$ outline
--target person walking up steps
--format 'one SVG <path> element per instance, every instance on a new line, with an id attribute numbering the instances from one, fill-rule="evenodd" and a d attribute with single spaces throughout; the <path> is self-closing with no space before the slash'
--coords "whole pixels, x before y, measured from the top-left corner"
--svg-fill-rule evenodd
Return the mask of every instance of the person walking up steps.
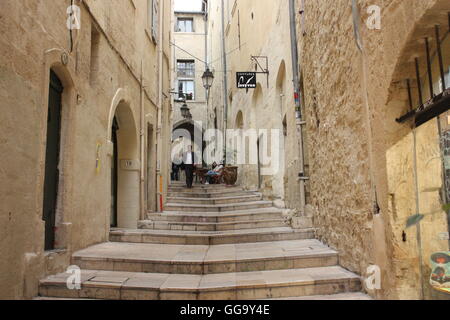
<path id="1" fill-rule="evenodd" d="M 184 156 L 183 162 L 184 162 L 185 171 L 186 175 L 186 182 L 187 188 L 191 189 L 193 184 L 194 173 L 196 160 L 195 154 L 192 149 L 192 146 L 189 146 L 187 151 Z"/>

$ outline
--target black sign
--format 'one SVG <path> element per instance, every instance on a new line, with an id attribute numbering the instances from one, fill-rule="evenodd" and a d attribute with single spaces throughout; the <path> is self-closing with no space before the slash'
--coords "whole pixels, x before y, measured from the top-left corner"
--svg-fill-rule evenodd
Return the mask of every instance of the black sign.
<path id="1" fill-rule="evenodd" d="M 256 77 L 256 73 L 254 72 L 237 72 L 236 76 L 237 80 L 237 88 L 242 89 L 256 88 L 257 84 Z"/>

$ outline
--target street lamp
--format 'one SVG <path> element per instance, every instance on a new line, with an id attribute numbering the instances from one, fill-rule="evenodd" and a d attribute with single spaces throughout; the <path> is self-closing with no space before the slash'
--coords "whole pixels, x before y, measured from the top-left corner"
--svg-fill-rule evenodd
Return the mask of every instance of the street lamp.
<path id="1" fill-rule="evenodd" d="M 214 76 L 212 72 L 210 70 L 208 66 L 202 77 L 203 85 L 206 90 L 209 90 L 212 86 L 214 80 Z"/>
<path id="2" fill-rule="evenodd" d="M 188 119 L 190 114 L 190 109 L 189 109 L 187 104 L 185 103 L 184 103 L 181 108 L 181 114 L 184 119 Z"/>

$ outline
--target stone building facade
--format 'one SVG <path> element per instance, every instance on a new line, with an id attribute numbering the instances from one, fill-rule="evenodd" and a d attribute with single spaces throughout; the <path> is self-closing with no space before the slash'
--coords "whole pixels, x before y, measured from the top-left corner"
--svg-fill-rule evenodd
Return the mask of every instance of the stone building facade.
<path id="1" fill-rule="evenodd" d="M 82 1 L 23 1 L 5 0 L 0 3 L 0 94 L 1 107 L 0 126 L 2 162 L 0 177 L 0 239 L 0 298 L 18 299 L 36 297 L 39 279 L 46 275 L 64 271 L 69 264 L 72 252 L 107 240 L 111 225 L 134 228 L 147 210 L 157 211 L 163 202 L 169 172 L 171 101 L 170 96 L 171 84 L 169 39 L 171 27 L 171 2 L 158 0 Z M 72 3 L 76 6 L 72 11 L 69 7 Z M 67 12 L 74 12 L 72 19 Z"/>
<path id="2" fill-rule="evenodd" d="M 448 235 L 448 219 L 441 206 L 445 203 L 445 152 L 440 142 L 448 130 L 448 115 L 442 114 L 416 126 L 411 118 L 398 122 L 402 116 L 432 98 L 429 82 L 434 86 L 434 96 L 443 91 L 439 69 L 435 25 L 439 26 L 442 44 L 444 76 L 448 78 L 450 50 L 448 38 L 450 3 L 444 0 L 410 1 L 334 1 L 332 7 L 328 1 L 299 1 L 296 5 L 302 13 L 298 17 L 299 48 L 303 82 L 311 172 L 311 204 L 314 210 L 314 222 L 319 239 L 340 251 L 340 262 L 343 266 L 364 276 L 368 276 L 368 267 L 375 265 L 381 269 L 381 288 L 369 291 L 374 297 L 396 299 L 434 299 L 449 298 L 430 287 L 431 253 L 449 250 Z M 426 215 L 419 225 L 407 228 L 408 218 L 418 213 Z M 431 78 L 427 71 L 425 37 L 429 42 Z M 415 62 L 417 57 L 419 81 L 417 81 Z M 418 97 L 420 86 L 422 98 Z"/>
<path id="3" fill-rule="evenodd" d="M 284 133 L 280 148 L 282 168 L 277 174 L 261 177 L 257 164 L 239 165 L 239 182 L 248 188 L 261 190 L 266 198 L 303 216 L 312 216 L 317 238 L 339 251 L 341 266 L 366 277 L 379 278 L 382 285 L 365 288 L 373 297 L 396 299 L 438 299 L 447 297 L 430 286 L 431 254 L 449 250 L 448 219 L 442 207 L 448 202 L 447 159 L 445 144 L 448 127 L 448 115 L 444 113 L 417 124 L 411 117 L 401 117 L 430 99 L 434 95 L 441 100 L 444 89 L 441 78 L 449 79 L 449 19 L 450 5 L 447 0 L 343 1 L 295 1 L 300 95 L 302 117 L 299 122 L 295 115 L 295 106 L 289 20 L 289 1 L 209 0 L 208 60 L 216 76 L 208 107 L 208 128 L 279 129 Z M 259 60 L 260 66 L 256 68 L 251 56 L 267 57 L 269 76 L 258 74 L 257 89 L 236 89 L 236 72 L 261 70 L 265 68 L 265 60 Z M 299 175 L 302 171 L 309 180 L 306 184 L 306 207 L 301 202 Z M 440 73 L 435 24 L 439 26 L 442 54 L 443 78 Z M 426 215 L 420 224 L 407 227 L 407 221 L 416 214 Z M 430 72 L 427 67 L 426 38 L 429 44 Z M 299 140 L 299 128 L 303 128 L 303 146 Z M 419 80 L 416 75 L 415 61 L 417 57 Z M 305 169 L 301 168 L 301 149 Z"/>
<path id="4" fill-rule="evenodd" d="M 215 79 L 210 95 L 208 128 L 217 128 L 226 134 L 224 128 L 234 130 L 242 130 L 241 136 L 247 135 L 246 147 L 241 149 L 231 133 L 227 135 L 227 157 L 233 159 L 239 165 L 238 182 L 249 189 L 262 191 L 266 199 L 273 200 L 278 207 L 304 210 L 304 203 L 301 202 L 299 173 L 302 172 L 300 158 L 308 159 L 307 155 L 300 156 L 299 148 L 298 123 L 295 115 L 293 77 L 290 40 L 289 9 L 286 1 L 216 1 L 209 2 L 210 15 L 208 41 L 208 59 L 215 75 Z M 250 71 L 264 72 L 267 68 L 268 73 L 257 73 L 257 89 L 246 90 L 237 88 L 236 73 Z M 305 162 L 304 172 L 308 171 L 308 166 Z M 262 161 L 263 154 L 267 155 L 266 161 Z M 252 129 L 255 135 L 250 137 Z"/>
<path id="5" fill-rule="evenodd" d="M 202 152 L 202 139 L 204 130 L 206 129 L 207 111 L 207 96 L 202 81 L 202 76 L 206 68 L 206 34 L 207 28 L 206 21 L 207 17 L 204 11 L 191 12 L 180 11 L 174 6 L 175 11 L 172 22 L 173 38 L 172 50 L 173 68 L 173 83 L 172 87 L 175 88 L 173 94 L 174 102 L 173 125 L 174 135 L 181 130 L 185 130 L 190 133 L 192 139 L 194 139 L 193 134 L 197 134 L 200 143 L 194 144 L 194 150 L 199 156 Z M 180 92 L 186 95 L 186 102 L 193 119 L 187 119 L 182 116 L 181 109 L 184 103 L 180 101 L 184 98 L 178 94 Z M 187 146 L 193 142 L 186 136 L 186 141 L 182 143 L 181 150 L 186 151 Z M 174 152 L 180 151 L 179 147 L 174 146 Z M 175 140 L 180 137 L 173 136 Z"/>

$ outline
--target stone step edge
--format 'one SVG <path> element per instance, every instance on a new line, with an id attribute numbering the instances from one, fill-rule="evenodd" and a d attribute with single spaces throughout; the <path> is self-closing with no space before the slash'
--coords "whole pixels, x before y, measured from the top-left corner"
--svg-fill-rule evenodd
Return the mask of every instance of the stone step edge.
<path id="1" fill-rule="evenodd" d="M 163 287 L 164 283 L 158 288 L 149 286 L 145 287 L 128 287 L 128 290 L 148 290 L 153 291 L 157 290 L 161 292 L 187 292 L 191 293 L 210 292 L 220 292 L 232 290 L 271 288 L 277 288 L 312 285 L 336 283 L 357 282 L 361 283 L 361 278 L 355 274 L 349 274 L 345 277 L 316 277 L 319 279 L 293 279 L 287 278 L 282 281 L 271 283 L 258 283 L 254 282 L 250 284 L 245 284 L 227 285 L 212 287 L 196 288 L 190 287 L 181 288 L 169 287 Z M 39 281 L 39 286 L 62 287 L 66 287 L 66 282 L 64 281 L 49 280 L 47 278 Z M 262 275 L 264 279 L 268 278 L 271 273 L 282 272 L 288 269 L 278 270 L 259 271 Z M 156 275 L 169 277 L 174 274 L 131 273 L 134 274 L 142 274 L 144 278 L 134 277 L 135 279 L 144 279 L 150 275 Z M 223 275 L 223 279 L 228 275 L 242 275 L 254 273 L 255 272 L 238 272 L 234 273 L 213 274 L 217 276 Z M 287 270 L 301 270 L 305 272 L 309 270 L 333 268 L 336 267 L 318 267 L 320 268 L 289 269 Z M 134 278 L 129 278 L 121 285 L 116 285 L 115 288 L 121 290 L 126 288 L 126 282 Z M 105 288 L 104 284 L 97 283 L 97 285 L 93 284 L 90 285 L 86 288 L 93 288 L 97 287 L 101 288 Z M 85 287 L 86 282 L 96 277 L 95 275 L 82 282 L 81 287 Z M 186 276 L 198 276 L 203 277 L 210 276 L 212 275 L 183 275 Z M 82 270 L 86 272 L 102 272 L 97 270 Z M 107 271 L 110 273 L 115 273 L 116 271 Z M 117 271 L 119 273 L 124 274 L 125 272 Z M 348 291 L 351 292 L 360 292 L 358 291 Z M 341 268 L 349 273 L 346 269 Z"/>
<path id="2" fill-rule="evenodd" d="M 235 264 L 247 263 L 268 262 L 273 261 L 292 260 L 311 259 L 318 258 L 316 259 L 329 258 L 338 258 L 338 252 L 333 253 L 329 252 L 322 253 L 318 252 L 309 254 L 284 256 L 282 257 L 278 256 L 255 258 L 250 258 L 222 260 L 195 261 L 183 260 L 172 260 L 142 259 L 129 257 L 125 258 L 108 258 L 88 256 L 73 254 L 72 260 L 81 259 L 87 262 L 92 261 L 101 261 L 117 263 L 153 264 L 187 265 L 196 265 L 205 266 L 219 264 L 224 264 L 237 263 Z M 304 268 L 295 268 L 299 270 Z"/>
<path id="3" fill-rule="evenodd" d="M 279 218 L 281 219 L 272 219 L 250 220 L 244 220 L 228 222 L 185 222 L 181 221 L 151 220 L 144 220 L 138 221 L 138 225 L 143 224 L 148 224 L 153 223 L 173 225 L 177 225 L 198 226 L 224 226 L 231 225 L 248 224 L 271 223 L 269 222 L 277 223 L 275 222 L 285 223 L 285 219 Z"/>
<path id="4" fill-rule="evenodd" d="M 247 215 L 268 214 L 273 213 L 273 214 L 277 213 L 282 214 L 284 210 L 274 207 L 269 207 L 265 208 L 259 208 L 242 210 L 230 211 L 220 213 L 216 211 L 205 212 L 189 211 L 165 211 L 161 213 L 149 212 L 148 211 L 147 216 L 161 215 L 164 216 L 166 215 L 171 216 L 178 216 L 211 217 L 230 217 Z"/>
<path id="5" fill-rule="evenodd" d="M 256 201 L 252 202 L 243 202 L 231 204 L 225 204 L 209 205 L 195 204 L 175 203 L 166 203 L 165 207 L 176 207 L 197 208 L 229 208 L 242 206 L 259 205 L 273 205 L 273 201 Z"/>
<path id="6" fill-rule="evenodd" d="M 188 201 L 198 201 L 196 202 L 205 201 L 217 201 L 236 200 L 240 200 L 249 198 L 262 197 L 262 194 L 253 194 L 255 195 L 235 196 L 227 197 L 207 198 L 199 198 L 179 197 L 175 197 L 171 196 L 167 197 L 167 200 Z"/>
<path id="7" fill-rule="evenodd" d="M 134 230 L 111 230 L 110 235 L 124 236 L 133 235 L 150 236 L 173 237 L 178 237 L 207 238 L 215 238 L 235 236 L 237 237 L 242 236 L 262 235 L 273 234 L 283 234 L 302 233 L 306 233 L 315 232 L 314 228 L 297 229 L 293 229 L 286 227 L 291 230 L 276 231 L 270 230 L 273 228 L 262 228 L 257 232 L 252 229 L 246 229 L 245 232 L 234 233 L 227 231 L 218 231 L 217 234 L 210 234 L 204 233 L 200 231 L 185 231 L 185 233 L 181 233 L 184 231 L 176 230 L 144 230 L 140 229 Z"/>

